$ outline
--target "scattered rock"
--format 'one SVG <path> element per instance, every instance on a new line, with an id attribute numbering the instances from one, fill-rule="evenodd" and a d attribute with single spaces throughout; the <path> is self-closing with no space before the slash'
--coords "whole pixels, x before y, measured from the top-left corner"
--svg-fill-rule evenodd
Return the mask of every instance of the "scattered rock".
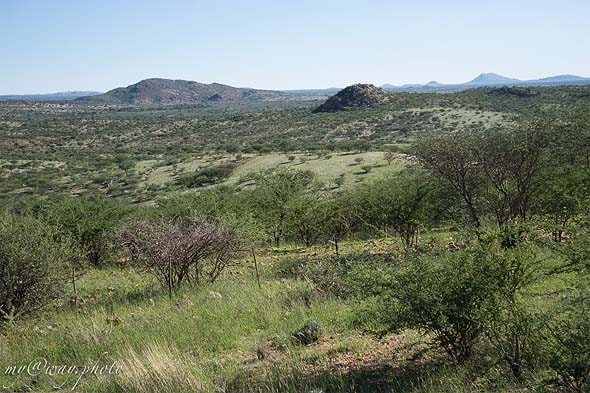
<path id="1" fill-rule="evenodd" d="M 222 295 L 220 293 L 212 291 L 209 291 L 207 295 L 207 299 L 210 300 L 218 300 L 222 299 Z"/>

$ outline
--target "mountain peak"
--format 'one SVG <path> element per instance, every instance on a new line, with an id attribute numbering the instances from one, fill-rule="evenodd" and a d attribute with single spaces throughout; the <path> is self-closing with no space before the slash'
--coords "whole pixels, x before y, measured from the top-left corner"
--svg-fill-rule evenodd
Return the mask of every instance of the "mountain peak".
<path id="1" fill-rule="evenodd" d="M 471 85 L 499 85 L 515 83 L 522 82 L 518 79 L 514 78 L 510 78 L 494 73 L 482 73 L 472 80 L 464 84 Z"/>

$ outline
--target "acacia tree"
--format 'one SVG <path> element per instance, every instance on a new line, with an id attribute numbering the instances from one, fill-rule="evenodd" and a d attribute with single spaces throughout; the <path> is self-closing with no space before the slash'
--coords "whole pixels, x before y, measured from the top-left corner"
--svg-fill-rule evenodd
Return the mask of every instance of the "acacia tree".
<path id="1" fill-rule="evenodd" d="M 483 189 L 482 172 L 476 156 L 474 147 L 477 141 L 477 137 L 473 131 L 465 130 L 458 132 L 445 132 L 425 135 L 418 140 L 415 150 L 416 157 L 422 165 L 447 181 L 461 199 L 472 227 L 480 227 L 481 223 L 480 217 L 481 213 L 477 203 Z"/>
<path id="2" fill-rule="evenodd" d="M 50 223 L 56 226 L 77 242 L 88 263 L 94 266 L 99 266 L 108 258 L 111 252 L 111 240 L 122 219 L 129 214 L 130 208 L 104 196 L 94 196 L 79 198 L 66 198 L 53 201 L 43 211 L 44 218 Z"/>
<path id="3" fill-rule="evenodd" d="M 391 176 L 374 182 L 360 191 L 359 202 L 359 215 L 365 224 L 387 232 L 392 231 L 397 234 L 404 245 L 408 247 L 417 245 L 418 239 L 418 231 L 421 226 L 433 222 L 442 217 L 444 209 L 448 200 L 443 191 L 431 176 L 422 173 L 406 172 L 396 176 Z"/>
<path id="4" fill-rule="evenodd" d="M 253 176 L 257 187 L 253 192 L 252 197 L 253 208 L 256 217 L 265 230 L 273 239 L 275 246 L 279 246 L 281 240 L 284 236 L 288 207 L 291 202 L 303 194 L 306 188 L 310 185 L 313 180 L 313 173 L 306 171 L 296 171 L 281 169 L 260 172 Z"/>
<path id="5" fill-rule="evenodd" d="M 549 139 L 545 124 L 539 121 L 531 121 L 521 124 L 517 129 L 509 129 L 491 130 L 484 132 L 475 147 L 477 162 L 484 175 L 484 180 L 487 185 L 485 199 L 490 209 L 494 214 L 498 224 L 502 225 L 515 217 L 526 221 L 530 206 L 531 198 L 541 185 L 539 181 L 541 171 L 547 163 L 547 158 Z"/>
<path id="6" fill-rule="evenodd" d="M 543 186 L 533 197 L 533 208 L 536 214 L 540 214 L 548 219 L 551 227 L 551 233 L 554 241 L 561 242 L 567 225 L 574 217 L 582 212 L 585 205 L 585 201 L 588 197 L 588 190 L 584 184 L 584 176 L 580 170 L 570 165 L 563 165 L 553 169 L 543 176 Z"/>
<path id="7" fill-rule="evenodd" d="M 358 205 L 356 195 L 346 192 L 333 193 L 326 201 L 326 214 L 324 223 L 326 232 L 334 246 L 336 255 L 339 255 L 339 246 L 342 239 L 356 227 L 359 225 L 360 221 L 358 211 Z"/>
<path id="8" fill-rule="evenodd" d="M 190 221 L 181 219 L 167 220 L 160 220 L 152 221 L 140 221 L 122 232 L 121 241 L 133 265 L 155 276 L 163 286 L 167 287 L 170 293 L 186 281 L 191 281 L 197 284 L 201 282 L 204 277 L 212 282 L 216 280 L 225 268 L 229 266 L 241 244 L 238 234 L 231 228 L 222 225 L 201 220 L 194 220 Z"/>
<path id="9" fill-rule="evenodd" d="M 318 192 L 309 192 L 301 195 L 289 203 L 287 207 L 287 213 L 286 220 L 287 232 L 291 233 L 307 247 L 317 242 L 324 233 L 324 229 L 326 220 L 327 208 L 327 204 L 322 195 Z"/>
<path id="10" fill-rule="evenodd" d="M 429 135 L 419 140 L 416 149 L 416 154 L 419 160 L 424 166 L 448 181 L 457 194 L 461 197 L 473 227 L 481 226 L 481 216 L 487 212 L 493 214 L 500 227 L 515 217 L 526 221 L 530 206 L 532 196 L 538 191 L 542 170 L 547 164 L 548 149 L 550 141 L 546 126 L 543 122 L 535 120 L 521 123 L 517 127 L 479 131 L 465 130 L 458 132 Z"/>
<path id="11" fill-rule="evenodd" d="M 586 184 L 590 183 L 590 108 L 588 104 L 583 104 L 559 123 L 557 133 L 559 137 L 557 149 L 558 156 L 563 161 L 576 167 L 583 171 L 586 175 Z"/>

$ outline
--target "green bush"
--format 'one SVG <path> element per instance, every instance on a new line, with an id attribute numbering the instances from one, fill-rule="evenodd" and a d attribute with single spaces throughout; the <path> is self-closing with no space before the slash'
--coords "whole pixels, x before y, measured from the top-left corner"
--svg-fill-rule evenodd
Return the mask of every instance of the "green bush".
<path id="1" fill-rule="evenodd" d="M 85 256 L 88 263 L 93 266 L 99 266 L 104 265 L 112 254 L 112 242 L 114 234 L 131 211 L 130 207 L 120 203 L 113 199 L 102 196 L 90 196 L 92 197 L 58 199 L 45 206 L 42 213 L 45 220 L 59 229 L 78 243 L 78 247 Z"/>
<path id="2" fill-rule="evenodd" d="M 490 258 L 481 252 L 469 251 L 448 252 L 439 256 L 414 256 L 406 258 L 404 265 L 385 285 L 383 295 L 389 300 L 387 318 L 392 330 L 408 328 L 421 330 L 431 334 L 435 341 L 456 361 L 463 361 L 471 356 L 474 346 L 481 337 L 487 323 L 497 315 L 497 295 L 499 284 L 496 270 Z"/>
<path id="3" fill-rule="evenodd" d="M 10 321 L 22 315 L 28 314 L 40 309 L 61 293 L 68 275 L 68 264 L 74 260 L 74 253 L 67 239 L 60 239 L 57 229 L 32 218 L 6 213 L 0 213 L 0 320 Z"/>
<path id="4" fill-rule="evenodd" d="M 296 342 L 300 344 L 307 345 L 312 344 L 318 341 L 320 335 L 322 330 L 321 324 L 317 321 L 313 320 L 309 320 L 304 323 L 302 327 L 295 331 L 292 335 Z"/>
<path id="5" fill-rule="evenodd" d="M 582 296 L 578 296 L 568 303 L 563 309 L 559 310 L 559 314 L 548 323 L 548 335 L 545 348 L 549 351 L 549 365 L 559 376 L 562 385 L 570 392 L 590 392 L 590 300 L 587 289 Z"/>
<path id="6" fill-rule="evenodd" d="M 236 165 L 228 163 L 216 166 L 207 167 L 190 174 L 180 177 L 179 182 L 182 185 L 189 188 L 196 188 L 219 183 L 229 177 Z"/>

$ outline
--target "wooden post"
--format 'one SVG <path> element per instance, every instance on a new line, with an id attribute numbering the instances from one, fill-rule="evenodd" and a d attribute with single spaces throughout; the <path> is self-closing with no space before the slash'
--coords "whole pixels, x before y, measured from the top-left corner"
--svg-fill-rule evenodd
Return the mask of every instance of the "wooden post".
<path id="1" fill-rule="evenodd" d="M 172 261 L 170 258 L 168 266 L 168 289 L 170 302 L 172 302 Z"/>
<path id="2" fill-rule="evenodd" d="M 253 259 L 255 267 L 256 276 L 258 287 L 259 285 L 259 289 L 261 289 L 261 285 L 260 280 L 259 273 L 256 256 L 254 247 L 252 247 L 251 250 L 251 252 Z"/>
<path id="3" fill-rule="evenodd" d="M 73 300 L 74 306 L 77 306 L 77 295 L 76 278 L 76 274 L 75 265 L 73 265 L 72 268 L 72 276 L 73 294 Z"/>

